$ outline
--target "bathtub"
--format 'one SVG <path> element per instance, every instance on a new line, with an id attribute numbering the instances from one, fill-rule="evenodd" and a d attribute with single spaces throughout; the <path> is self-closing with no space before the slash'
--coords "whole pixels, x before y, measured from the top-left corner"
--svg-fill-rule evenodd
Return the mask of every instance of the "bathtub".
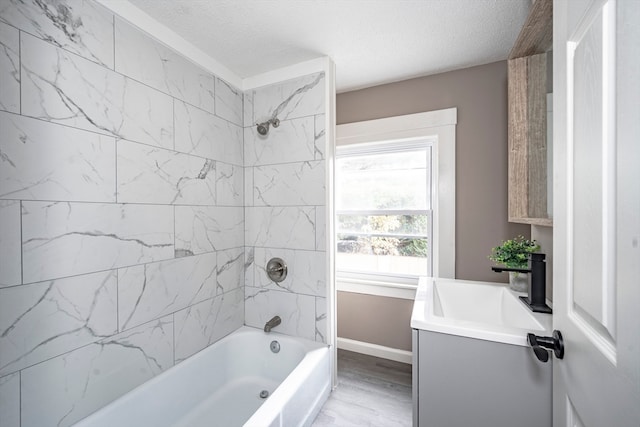
<path id="1" fill-rule="evenodd" d="M 330 394 L 330 351 L 326 345 L 273 332 L 267 334 L 261 330 L 244 326 L 212 345 L 119 398 L 76 424 L 77 427 L 120 427 L 163 426 L 184 427 L 215 426 L 276 427 L 309 426 Z M 269 349 L 272 341 L 277 341 L 281 349 L 276 354 Z M 270 394 L 266 399 L 259 396 L 264 389 Z"/>

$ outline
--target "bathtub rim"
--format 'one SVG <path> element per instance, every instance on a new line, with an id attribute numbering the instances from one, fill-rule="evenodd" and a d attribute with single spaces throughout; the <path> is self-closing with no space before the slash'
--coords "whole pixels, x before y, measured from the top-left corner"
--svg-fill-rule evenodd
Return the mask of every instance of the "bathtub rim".
<path id="1" fill-rule="evenodd" d="M 323 353 L 330 353 L 330 346 L 324 343 L 312 341 L 306 338 L 288 335 L 275 331 L 265 333 L 262 329 L 246 325 L 242 325 L 215 342 L 197 352 L 147 381 L 139 385 L 85 417 L 72 424 L 76 427 L 88 427 L 104 425 L 100 423 L 102 418 L 108 416 L 105 412 L 113 411 L 127 399 L 132 399 L 149 392 L 157 383 L 165 381 L 167 376 L 174 372 L 177 367 L 197 364 L 208 357 L 208 352 L 241 335 L 250 334 L 259 334 L 264 337 L 285 341 L 290 340 L 302 345 L 305 353 L 303 357 L 271 395 L 251 416 L 247 422 L 253 418 L 274 395 L 278 399 L 282 399 L 281 395 L 286 393 L 278 393 L 281 384 L 290 379 L 301 364 L 308 365 L 312 362 L 306 361 L 313 352 L 312 360 L 316 363 L 320 363 L 319 359 Z M 316 415 L 320 409 L 326 398 L 317 407 Z M 326 381 L 331 381 L 329 376 Z M 275 406 L 272 403 L 269 407 Z"/>

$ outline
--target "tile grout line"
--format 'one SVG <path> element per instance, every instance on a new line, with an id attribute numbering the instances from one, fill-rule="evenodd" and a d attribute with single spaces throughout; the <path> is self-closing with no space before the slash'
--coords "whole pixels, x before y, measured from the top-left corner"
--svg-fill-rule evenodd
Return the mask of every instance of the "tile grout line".
<path id="1" fill-rule="evenodd" d="M 24 248 L 23 213 L 23 202 L 21 199 L 19 202 L 19 213 L 18 211 L 19 216 L 20 238 L 20 285 L 25 285 L 24 284 Z"/>
<path id="2" fill-rule="evenodd" d="M 120 275 L 118 269 L 114 269 L 116 278 L 116 330 L 121 333 L 120 329 L 119 314 L 120 314 L 119 310 L 120 296 L 120 280 L 119 282 Z"/>
<path id="3" fill-rule="evenodd" d="M 234 209 L 243 208 L 243 205 L 223 205 L 201 204 L 173 203 L 171 204 L 155 202 L 128 202 L 106 201 L 78 200 L 67 200 L 45 199 L 10 198 L 1 198 L 2 201 L 10 201 L 36 203 L 57 203 L 80 204 L 87 204 L 116 205 L 139 206 L 145 206 L 168 207 L 177 206 L 199 208 L 215 208 Z M 276 205 L 270 206 L 257 206 L 260 207 L 304 207 L 323 206 L 321 205 L 292 205 L 280 206 Z"/>
<path id="4" fill-rule="evenodd" d="M 175 110 L 176 98 L 172 98 L 172 127 L 173 151 L 176 151 L 176 117 Z"/>
<path id="5" fill-rule="evenodd" d="M 173 342 L 172 348 L 173 352 L 173 366 L 177 365 L 176 364 L 176 343 L 175 324 L 175 311 L 172 315 Z"/>
<path id="6" fill-rule="evenodd" d="M 116 17 L 114 13 L 112 16 L 112 28 L 113 32 L 112 36 L 113 38 L 113 70 L 115 73 L 116 69 Z"/>
<path id="7" fill-rule="evenodd" d="M 115 175 L 114 173 L 115 178 L 114 189 L 115 199 L 115 203 L 118 204 L 119 202 L 118 200 L 120 195 L 118 189 L 118 149 L 121 140 L 116 139 L 114 140 L 115 154 Z"/>
<path id="8" fill-rule="evenodd" d="M 174 258 L 168 258 L 135 264 L 129 264 L 111 268 L 85 272 L 63 276 L 48 278 L 31 282 L 23 283 L 7 286 L 1 286 L 0 289 L 4 289 L 15 288 L 21 286 L 27 286 L 44 283 L 45 282 L 61 280 L 75 278 L 94 274 L 110 272 L 120 270 L 118 269 L 130 268 L 175 261 L 185 260 L 199 257 L 212 254 L 216 254 L 216 250 L 204 252 L 191 255 Z M 235 246 L 229 248 L 221 249 L 218 251 L 228 251 L 241 249 L 244 246 Z"/>
<path id="9" fill-rule="evenodd" d="M 23 407 L 22 409 L 23 392 L 22 369 L 18 371 L 19 389 L 19 397 L 18 395 L 19 403 L 19 426 L 22 426 L 22 419 Z"/>
<path id="10" fill-rule="evenodd" d="M 23 104 L 22 99 L 23 77 L 22 68 L 23 70 L 22 63 L 22 30 L 18 30 L 18 50 L 19 84 L 19 115 L 22 115 Z"/>
<path id="11" fill-rule="evenodd" d="M 220 159 L 215 159 L 198 154 L 189 153 L 173 148 L 168 148 L 158 145 L 154 145 L 148 142 L 143 142 L 139 140 L 135 140 L 121 137 L 110 133 L 100 132 L 94 129 L 87 129 L 70 125 L 65 123 L 49 120 L 38 117 L 31 116 L 6 110 L 0 110 L 4 114 L 8 114 L 21 117 L 25 119 L 37 121 L 54 127 L 59 126 L 68 129 L 74 130 L 78 132 L 85 132 L 100 136 L 112 138 L 117 141 L 124 141 L 137 144 L 168 151 L 171 151 L 179 154 L 183 154 L 188 156 L 201 158 L 207 160 L 220 161 L 226 164 L 240 167 L 244 166 L 237 163 L 227 162 Z"/>
<path id="12" fill-rule="evenodd" d="M 45 359 L 24 367 L 14 372 L 13 372 L 3 376 L 11 375 L 19 372 L 21 373 L 26 370 L 50 361 L 57 358 L 68 355 L 76 351 L 96 344 L 119 335 L 132 331 L 134 329 L 149 325 L 154 322 L 158 322 L 163 318 L 171 316 L 174 313 L 167 313 L 167 314 L 148 320 L 124 330 L 109 335 L 98 337 L 93 341 L 81 345 L 81 346 L 73 348 Z M 175 312 L 189 308 L 189 306 Z"/>

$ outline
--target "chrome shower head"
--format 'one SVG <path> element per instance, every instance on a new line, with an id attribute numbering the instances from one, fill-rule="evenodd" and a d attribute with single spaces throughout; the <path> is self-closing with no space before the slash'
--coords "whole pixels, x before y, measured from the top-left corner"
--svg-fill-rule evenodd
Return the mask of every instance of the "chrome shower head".
<path id="1" fill-rule="evenodd" d="M 257 130 L 260 135 L 264 136 L 268 134 L 269 128 L 269 122 L 265 122 L 263 123 L 257 124 Z"/>
<path id="2" fill-rule="evenodd" d="M 265 122 L 257 124 L 257 130 L 260 135 L 265 136 L 268 134 L 270 125 L 274 127 L 275 128 L 279 127 L 280 123 L 279 119 L 275 118 L 272 118 Z"/>

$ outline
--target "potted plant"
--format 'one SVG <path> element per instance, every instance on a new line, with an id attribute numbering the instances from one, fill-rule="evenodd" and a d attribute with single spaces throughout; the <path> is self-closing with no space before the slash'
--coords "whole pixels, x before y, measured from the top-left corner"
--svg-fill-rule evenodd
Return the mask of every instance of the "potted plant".
<path id="1" fill-rule="evenodd" d="M 527 269 L 528 267 L 529 254 L 534 253 L 540 250 L 539 244 L 534 240 L 525 239 L 522 235 L 512 239 L 503 241 L 501 245 L 493 248 L 489 259 L 508 268 Z M 526 292 L 528 285 L 528 273 L 509 272 L 509 284 L 512 289 L 521 292 Z"/>

